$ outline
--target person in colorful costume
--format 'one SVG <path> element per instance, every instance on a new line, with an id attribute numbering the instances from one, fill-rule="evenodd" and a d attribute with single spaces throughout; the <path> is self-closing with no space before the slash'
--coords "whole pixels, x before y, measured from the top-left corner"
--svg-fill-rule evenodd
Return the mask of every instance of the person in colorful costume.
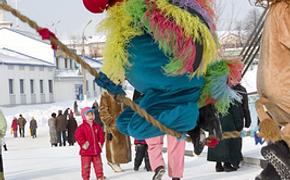
<path id="1" fill-rule="evenodd" d="M 260 135 L 268 141 L 273 143 L 262 148 L 261 152 L 269 164 L 256 179 L 258 180 L 271 179 L 290 179 L 290 96 L 290 0 L 259 0 L 258 3 L 265 3 L 269 5 L 269 10 L 264 27 L 261 49 L 261 56 L 259 62 L 257 77 L 257 86 L 260 99 L 256 102 L 256 106 L 260 121 Z"/>
<path id="2" fill-rule="evenodd" d="M 211 7 L 211 2 L 207 0 L 158 0 L 152 1 L 148 0 L 104 1 L 84 0 L 84 4 L 91 12 L 99 12 L 107 8 L 108 17 L 101 23 L 99 31 L 107 31 L 107 40 L 104 55 L 104 64 L 101 75 L 107 77 L 116 84 L 120 84 L 127 80 L 143 95 L 134 101 L 162 124 L 169 128 L 181 133 L 185 136 L 188 131 L 194 129 L 198 122 L 199 108 L 214 104 L 219 113 L 225 113 L 232 99 L 239 98 L 227 84 L 231 71 L 231 66 L 235 68 L 238 63 L 231 61 L 223 61 L 213 62 L 217 57 L 217 46 L 215 35 L 214 13 Z M 121 133 L 132 136 L 137 139 L 145 139 L 148 144 L 149 157 L 152 168 L 155 172 L 153 179 L 160 179 L 165 172 L 161 149 L 164 133 L 129 108 L 126 108 L 117 120 L 117 127 Z M 168 135 L 169 145 L 169 170 L 169 175 L 175 180 L 182 178 L 183 174 L 185 141 Z M 210 130 L 221 128 L 219 123 Z M 92 8 L 93 3 L 96 7 Z"/>

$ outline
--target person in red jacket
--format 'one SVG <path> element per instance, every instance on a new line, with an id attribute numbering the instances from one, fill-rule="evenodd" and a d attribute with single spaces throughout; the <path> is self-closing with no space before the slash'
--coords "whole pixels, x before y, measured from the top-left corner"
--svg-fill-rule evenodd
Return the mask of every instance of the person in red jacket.
<path id="1" fill-rule="evenodd" d="M 88 107 L 84 107 L 86 108 L 82 109 L 81 114 L 83 119 L 83 123 L 78 127 L 75 133 L 75 138 L 78 143 L 80 146 L 81 163 L 82 169 L 82 176 L 83 180 L 88 180 L 90 179 L 90 175 L 91 163 L 93 163 L 94 168 L 97 179 L 98 180 L 103 180 L 105 179 L 103 171 L 101 156 L 102 149 L 104 142 L 104 135 L 102 129 L 94 120 L 94 110 Z"/>
<path id="2" fill-rule="evenodd" d="M 17 119 L 15 116 L 12 122 L 11 127 L 11 128 L 13 132 L 14 137 L 17 138 L 17 132 L 18 128 Z"/>

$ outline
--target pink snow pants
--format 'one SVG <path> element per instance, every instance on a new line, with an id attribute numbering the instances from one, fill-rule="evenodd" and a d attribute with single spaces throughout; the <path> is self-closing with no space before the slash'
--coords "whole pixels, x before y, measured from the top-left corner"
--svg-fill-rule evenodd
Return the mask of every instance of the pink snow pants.
<path id="1" fill-rule="evenodd" d="M 168 157 L 168 173 L 171 178 L 175 177 L 176 178 L 182 178 L 183 176 L 184 166 L 185 140 L 177 140 L 177 138 L 168 135 L 167 137 Z M 146 139 L 146 141 L 148 145 L 148 152 L 149 156 L 150 164 L 153 170 L 157 169 L 160 165 L 165 167 L 165 163 L 162 155 L 163 141 L 164 136 L 159 136 L 152 138 Z"/>

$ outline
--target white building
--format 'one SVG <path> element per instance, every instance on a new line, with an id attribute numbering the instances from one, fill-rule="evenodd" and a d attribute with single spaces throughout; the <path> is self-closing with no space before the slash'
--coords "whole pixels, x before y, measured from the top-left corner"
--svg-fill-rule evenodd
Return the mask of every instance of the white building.
<path id="1" fill-rule="evenodd" d="M 1 84 L 0 91 L 0 105 L 32 104 L 39 103 L 45 103 L 54 102 L 54 74 L 55 68 L 54 64 L 49 63 L 14 51 L 9 49 L 2 48 L 0 51 L 0 80 Z"/>
<path id="2" fill-rule="evenodd" d="M 63 55 L 57 55 L 51 48 L 50 44 L 42 41 L 36 36 L 13 29 L 0 27 L 0 80 L 1 84 L 0 89 L 0 106 L 5 106 L 25 104 L 47 103 L 72 100 L 72 101 L 80 97 L 83 82 L 84 82 L 83 74 L 79 71 L 79 66 L 72 60 Z M 93 82 L 94 78 L 87 71 L 85 77 L 87 84 L 87 89 L 88 98 L 93 98 L 100 93 L 100 89 Z M 101 61 L 97 59 L 84 58 L 87 62 L 97 69 L 101 68 Z"/>

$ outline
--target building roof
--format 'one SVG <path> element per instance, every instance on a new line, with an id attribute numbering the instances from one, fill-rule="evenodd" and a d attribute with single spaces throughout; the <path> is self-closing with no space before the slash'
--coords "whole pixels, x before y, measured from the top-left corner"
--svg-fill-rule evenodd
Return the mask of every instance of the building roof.
<path id="1" fill-rule="evenodd" d="M 103 63 L 102 62 L 102 58 L 95 58 L 97 59 L 88 57 L 87 56 L 83 57 L 81 55 L 82 59 L 83 59 L 92 67 L 98 70 L 102 67 Z"/>
<path id="2" fill-rule="evenodd" d="M 54 51 L 48 43 L 43 41 L 37 36 L 31 33 L 19 30 L 12 29 L 10 28 L 0 28 L 0 48 L 6 48 L 20 53 L 34 58 L 39 59 L 48 63 L 53 64 L 55 63 L 55 60 Z"/>
<path id="3" fill-rule="evenodd" d="M 78 78 L 82 77 L 82 75 L 79 70 L 63 69 L 65 70 L 57 70 L 56 73 L 56 77 L 61 78 Z M 96 59 L 91 58 L 87 57 L 81 58 L 83 59 L 92 67 L 96 69 L 98 70 L 96 71 L 99 71 L 102 65 L 102 62 L 100 58 Z"/>
<path id="4" fill-rule="evenodd" d="M 51 63 L 49 63 L 40 59 L 35 58 L 18 52 L 5 48 L 0 48 L 0 64 L 15 65 L 23 65 L 40 66 L 44 66 L 55 67 L 55 65 Z"/>

